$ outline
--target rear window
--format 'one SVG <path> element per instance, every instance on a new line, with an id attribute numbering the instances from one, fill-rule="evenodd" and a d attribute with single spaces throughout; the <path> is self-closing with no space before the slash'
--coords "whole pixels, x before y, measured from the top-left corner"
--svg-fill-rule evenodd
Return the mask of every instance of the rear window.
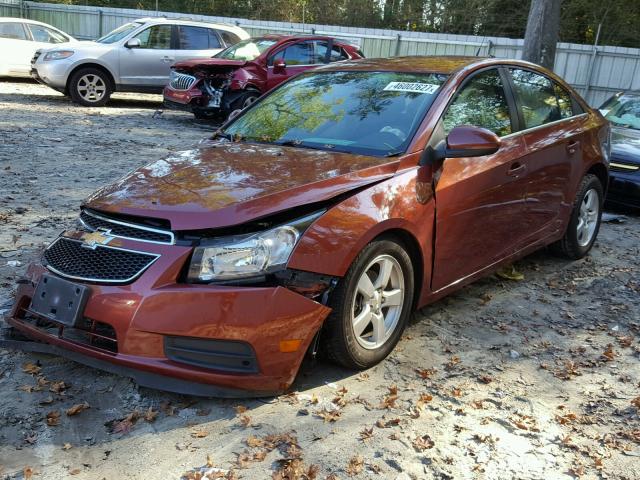
<path id="1" fill-rule="evenodd" d="M 16 39 L 21 40 L 27 40 L 27 36 L 22 24 L 23 23 L 11 22 L 0 22 L 0 38 Z"/>

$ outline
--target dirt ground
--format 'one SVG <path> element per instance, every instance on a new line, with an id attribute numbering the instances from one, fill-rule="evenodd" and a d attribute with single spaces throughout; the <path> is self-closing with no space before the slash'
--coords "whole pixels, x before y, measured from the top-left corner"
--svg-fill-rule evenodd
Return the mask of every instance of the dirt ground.
<path id="1" fill-rule="evenodd" d="M 305 367 L 291 394 L 276 398 L 233 401 L 180 396 L 137 387 L 133 382 L 54 357 L 0 350 L 0 479 L 162 479 L 197 478 L 196 471 L 208 471 L 210 478 L 349 478 L 414 479 L 481 478 L 583 478 L 638 479 L 640 470 L 640 218 L 628 213 L 620 223 L 604 223 L 592 254 L 580 262 L 565 262 L 542 250 L 515 265 L 524 281 L 489 277 L 417 313 L 393 355 L 375 368 L 360 373 L 339 369 L 323 361 Z M 96 188 L 145 163 L 194 144 L 211 132 L 212 126 L 177 112 L 158 113 L 159 96 L 118 96 L 109 108 L 87 109 L 75 106 L 60 94 L 30 82 L 0 81 L 0 312 L 6 312 L 12 301 L 14 283 L 46 244 L 75 220 L 81 200 Z"/>

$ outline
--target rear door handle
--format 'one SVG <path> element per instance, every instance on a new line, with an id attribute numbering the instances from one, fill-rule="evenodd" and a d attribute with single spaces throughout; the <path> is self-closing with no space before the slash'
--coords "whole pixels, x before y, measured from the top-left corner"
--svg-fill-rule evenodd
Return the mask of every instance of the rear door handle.
<path id="1" fill-rule="evenodd" d="M 580 145 L 580 142 L 578 141 L 570 141 L 566 146 L 567 151 L 569 154 L 573 154 L 576 153 L 577 150 Z"/>
<path id="2" fill-rule="evenodd" d="M 510 167 L 508 171 L 507 170 L 507 175 L 510 176 L 516 177 L 522 174 L 526 169 L 526 165 L 522 163 L 518 162 L 514 162 Z"/>

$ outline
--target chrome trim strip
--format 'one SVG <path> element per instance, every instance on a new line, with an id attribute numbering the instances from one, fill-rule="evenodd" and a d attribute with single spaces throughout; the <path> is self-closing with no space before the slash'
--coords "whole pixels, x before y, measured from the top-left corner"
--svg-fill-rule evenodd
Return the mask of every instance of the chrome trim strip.
<path id="1" fill-rule="evenodd" d="M 179 91 L 186 91 L 192 88 L 198 79 L 194 76 L 182 73 L 176 72 L 172 70 L 170 75 L 169 86 L 173 89 Z"/>
<path id="2" fill-rule="evenodd" d="M 610 163 L 610 168 L 617 168 L 631 171 L 635 171 L 640 170 L 640 166 L 624 164 L 612 161 Z"/>
<path id="3" fill-rule="evenodd" d="M 584 113 L 565 118 L 526 129 L 520 130 L 498 138 L 503 139 L 513 137 L 517 135 L 530 133 L 531 132 L 554 125 L 571 120 L 577 119 L 584 116 L 588 116 L 588 112 L 584 112 Z"/>
<path id="4" fill-rule="evenodd" d="M 49 265 L 48 262 L 44 262 L 47 269 L 56 274 L 65 278 L 76 280 L 86 281 L 98 283 L 119 284 L 130 283 L 144 273 L 161 255 L 147 252 L 143 252 L 129 249 L 102 245 L 97 245 L 95 249 L 100 248 L 123 251 L 131 253 L 141 254 L 146 256 L 153 257 L 148 263 L 133 276 L 126 279 L 113 280 L 107 279 L 101 279 L 85 277 L 80 277 L 66 274 Z M 79 240 L 67 237 L 59 236 L 56 240 L 49 245 L 44 251 L 48 250 L 59 241 L 63 239 L 82 244 L 85 243 Z"/>
<path id="5" fill-rule="evenodd" d="M 160 234 L 168 236 L 172 239 L 168 242 L 165 242 L 149 240 L 118 235 L 109 230 L 100 230 L 106 234 L 113 237 L 149 243 L 165 245 L 175 245 L 175 236 L 173 232 L 168 230 L 155 229 L 150 227 L 140 226 L 142 225 L 124 222 L 112 219 L 90 212 L 83 208 L 82 212 L 90 216 L 106 222 L 128 227 Z M 79 220 L 85 227 L 91 231 L 99 230 L 87 225 L 79 215 Z"/>

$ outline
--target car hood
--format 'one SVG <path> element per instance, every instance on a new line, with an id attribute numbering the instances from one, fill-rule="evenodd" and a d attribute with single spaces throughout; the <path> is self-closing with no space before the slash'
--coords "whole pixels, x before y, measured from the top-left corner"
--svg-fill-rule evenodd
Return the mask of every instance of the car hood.
<path id="1" fill-rule="evenodd" d="M 98 43 L 93 41 L 79 41 L 75 40 L 73 41 L 56 44 L 54 46 L 46 47 L 39 50 L 44 51 L 72 49 L 75 52 L 93 52 L 98 51 L 109 50 L 113 48 L 113 45 L 105 44 Z"/>
<path id="2" fill-rule="evenodd" d="M 189 70 L 195 68 L 220 67 L 229 68 L 240 68 L 244 66 L 248 63 L 247 61 L 216 58 L 205 58 L 203 59 L 193 59 L 175 63 L 173 67 L 177 69 L 182 69 Z"/>
<path id="3" fill-rule="evenodd" d="M 393 176 L 399 163 L 397 159 L 383 158 L 290 147 L 243 143 L 232 143 L 225 140 L 204 142 L 194 149 L 174 154 L 164 159 L 135 170 L 116 182 L 101 189 L 85 201 L 84 206 L 101 211 L 169 220 L 173 230 L 193 230 L 233 226 L 302 205 L 325 201 L 346 192 Z"/>
<path id="4" fill-rule="evenodd" d="M 613 159 L 617 158 L 625 161 L 640 164 L 640 130 L 636 130 L 631 128 L 612 126 L 612 157 Z"/>

